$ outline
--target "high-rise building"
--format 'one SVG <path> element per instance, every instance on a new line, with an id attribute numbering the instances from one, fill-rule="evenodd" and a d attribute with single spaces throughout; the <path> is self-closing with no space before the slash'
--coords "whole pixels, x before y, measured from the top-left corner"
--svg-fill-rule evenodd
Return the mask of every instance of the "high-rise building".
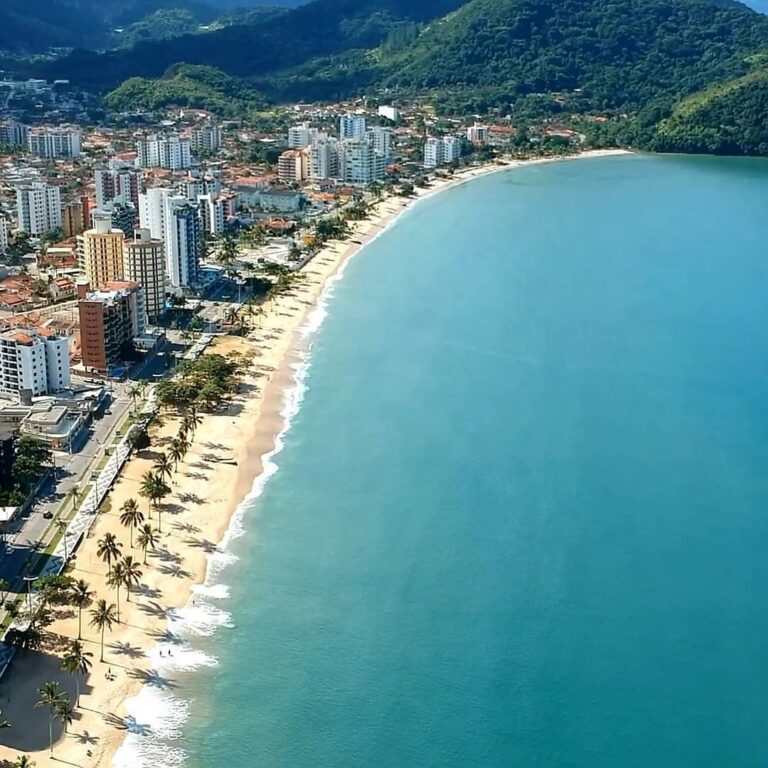
<path id="1" fill-rule="evenodd" d="M 340 118 L 339 129 L 339 134 L 342 139 L 356 138 L 364 135 L 366 131 L 366 120 L 365 116 L 359 115 L 346 114 Z"/>
<path id="2" fill-rule="evenodd" d="M 221 126 L 209 123 L 204 125 L 192 128 L 190 136 L 191 151 L 198 152 L 204 151 L 215 152 L 221 148 L 223 134 Z"/>
<path id="3" fill-rule="evenodd" d="M 366 136 L 376 152 L 387 160 L 391 159 L 393 151 L 392 130 L 385 127 L 375 126 L 367 130 Z"/>
<path id="4" fill-rule="evenodd" d="M 309 169 L 309 178 L 316 181 L 319 181 L 338 178 L 339 174 L 339 155 L 338 142 L 334 139 L 324 139 L 316 141 L 310 148 Z"/>
<path id="5" fill-rule="evenodd" d="M 173 170 L 182 170 L 190 167 L 192 163 L 190 139 L 182 138 L 176 133 L 162 136 L 153 135 L 140 139 L 137 143 L 137 166 L 143 168 L 158 167 Z"/>
<path id="6" fill-rule="evenodd" d="M 290 127 L 288 131 L 288 146 L 292 149 L 299 149 L 310 146 L 319 136 L 317 129 L 310 126 L 307 121 L 302 124 Z"/>
<path id="7" fill-rule="evenodd" d="M 93 370 L 107 374 L 121 364 L 134 339 L 144 334 L 146 327 L 146 309 L 144 305 L 144 295 L 140 286 L 134 282 L 114 282 L 105 284 L 102 290 L 90 292 L 79 303 L 80 333 L 80 347 L 83 366 L 88 370 Z"/>
<path id="8" fill-rule="evenodd" d="M 202 230 L 205 235 L 212 236 L 217 236 L 224 232 L 226 221 L 230 212 L 229 198 L 224 196 L 214 197 L 210 195 L 199 195 L 197 199 L 198 208 Z"/>
<path id="9" fill-rule="evenodd" d="M 124 239 L 124 231 L 112 228 L 111 216 L 107 213 L 96 211 L 93 217 L 94 227 L 78 236 L 78 253 L 79 265 L 91 287 L 97 289 L 110 282 L 123 279 Z"/>
<path id="10" fill-rule="evenodd" d="M 108 203 L 113 201 L 125 204 L 133 204 L 138 211 L 139 201 L 139 195 L 142 191 L 143 180 L 141 171 L 135 168 L 124 167 L 120 168 L 108 168 L 96 169 L 94 173 L 96 204 L 98 208 L 102 208 Z"/>
<path id="11" fill-rule="evenodd" d="M 57 127 L 42 127 L 29 129 L 27 137 L 28 149 L 30 153 L 45 159 L 68 158 L 73 158 L 81 155 L 81 147 L 82 133 L 78 126 L 64 125 Z"/>
<path id="12" fill-rule="evenodd" d="M 126 280 L 139 284 L 143 287 L 147 315 L 150 321 L 156 321 L 159 316 L 163 314 L 165 307 L 165 248 L 162 240 L 152 238 L 148 229 L 137 229 L 132 238 L 125 241 L 124 248 L 123 275 Z"/>
<path id="13" fill-rule="evenodd" d="M 278 177 L 280 181 L 288 183 L 300 182 L 306 180 L 309 176 L 309 154 L 307 150 L 293 149 L 289 149 L 281 154 L 278 160 Z"/>
<path id="14" fill-rule="evenodd" d="M 443 137 L 443 163 L 448 164 L 458 161 L 461 155 L 461 140 L 455 136 Z"/>
<path id="15" fill-rule="evenodd" d="M 27 146 L 28 127 L 25 125 L 12 120 L 0 121 L 0 145 L 13 147 L 20 146 Z"/>
<path id="16" fill-rule="evenodd" d="M 73 238 L 80 234 L 84 231 L 83 214 L 83 209 L 82 202 L 78 201 L 74 201 L 62 205 L 62 221 L 61 225 L 65 239 Z"/>
<path id="17" fill-rule="evenodd" d="M 26 390 L 37 396 L 58 392 L 70 386 L 70 366 L 67 339 L 56 335 L 40 335 L 35 330 L 17 329 L 0 335 L 0 393 L 18 396 L 20 392 Z"/>
<path id="18" fill-rule="evenodd" d="M 200 195 L 210 195 L 216 198 L 221 192 L 221 183 L 218 179 L 207 175 L 199 177 L 190 177 L 184 181 L 185 192 L 188 199 L 192 201 L 196 201 Z"/>
<path id="19" fill-rule="evenodd" d="M 53 186 L 40 182 L 36 182 L 16 188 L 18 225 L 19 229 L 33 236 L 40 235 L 60 227 L 62 222 L 61 200 L 59 187 Z"/>
<path id="20" fill-rule="evenodd" d="M 173 196 L 173 190 L 166 188 L 155 187 L 147 189 L 146 193 L 139 195 L 139 225 L 141 229 L 149 229 L 152 239 L 165 240 L 165 216 L 167 200 Z"/>
<path id="21" fill-rule="evenodd" d="M 165 233 L 166 269 L 171 285 L 175 288 L 196 284 L 198 278 L 202 233 L 197 206 L 183 197 L 171 197 L 166 200 L 165 221 Z"/>
<path id="22" fill-rule="evenodd" d="M 339 163 L 340 177 L 343 181 L 353 184 L 369 184 L 384 177 L 386 165 L 386 161 L 384 157 L 376 152 L 365 136 L 341 142 L 340 147 Z"/>
<path id="23" fill-rule="evenodd" d="M 115 200 L 107 203 L 102 207 L 94 209 L 91 213 L 91 221 L 97 213 L 105 216 L 109 216 L 112 228 L 122 230 L 126 236 L 130 235 L 136 227 L 138 220 L 137 211 L 132 203 L 122 203 Z"/>
<path id="24" fill-rule="evenodd" d="M 10 226 L 8 220 L 0 213 L 0 255 L 4 254 L 9 246 L 10 232 Z"/>

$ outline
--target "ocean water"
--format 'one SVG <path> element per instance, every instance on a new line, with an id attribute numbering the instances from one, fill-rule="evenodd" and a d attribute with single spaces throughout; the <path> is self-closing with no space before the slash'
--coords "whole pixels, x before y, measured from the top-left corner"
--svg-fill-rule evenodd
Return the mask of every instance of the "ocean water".
<path id="1" fill-rule="evenodd" d="M 137 721 L 118 764 L 210 768 L 506 768 L 754 768 L 768 761 L 768 162 L 623 156 L 532 167 L 475 181 L 420 203 L 350 263 L 327 306 L 313 317 L 312 349 L 285 404 L 291 422 L 251 500 L 244 505 L 193 604 L 170 621 L 175 661 L 158 663 L 162 679 L 130 703 Z"/>

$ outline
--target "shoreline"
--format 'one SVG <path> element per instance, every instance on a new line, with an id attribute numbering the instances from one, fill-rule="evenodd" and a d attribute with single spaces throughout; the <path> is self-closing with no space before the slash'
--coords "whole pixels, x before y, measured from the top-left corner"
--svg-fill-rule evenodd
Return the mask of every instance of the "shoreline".
<path id="1" fill-rule="evenodd" d="M 350 223 L 351 233 L 348 241 L 327 243 L 301 271 L 306 278 L 287 294 L 272 301 L 261 324 L 250 329 L 247 339 L 220 337 L 210 349 L 214 353 L 242 352 L 254 356 L 255 370 L 247 375 L 241 392 L 223 413 L 205 414 L 189 454 L 173 477 L 173 491 L 164 514 L 162 544 L 144 570 L 143 582 L 130 604 L 120 595 L 124 622 L 106 637 L 104 663 L 99 662 L 99 646 L 83 615 L 85 648 L 93 653 L 93 667 L 81 697 L 83 709 L 65 738 L 62 733 L 55 743 L 53 760 L 47 753 L 47 713 L 33 708 L 37 688 L 48 680 L 59 680 L 64 689 L 73 690 L 74 682 L 58 670 L 57 660 L 51 653 L 38 653 L 18 659 L 0 687 L 0 699 L 5 717 L 16 727 L 4 732 L 18 746 L 0 747 L 0 759 L 13 759 L 20 751 L 32 756 L 38 768 L 64 762 L 82 766 L 136 765 L 133 740 L 142 740 L 141 690 L 173 687 L 164 663 L 158 661 L 175 651 L 182 670 L 184 654 L 188 650 L 168 628 L 171 621 L 190 619 L 200 610 L 193 602 L 211 578 L 213 559 L 225 553 L 228 543 L 240 533 L 243 515 L 277 469 L 274 458 L 282 449 L 283 439 L 303 399 L 313 337 L 327 315 L 329 302 L 351 259 L 423 200 L 487 175 L 528 166 L 633 153 L 623 150 L 596 150 L 563 157 L 507 161 L 469 169 L 416 190 L 411 198 L 393 196 L 374 203 L 370 219 Z M 126 498 L 135 497 L 142 473 L 152 466 L 152 459 L 134 454 L 124 468 L 89 538 L 82 543 L 70 575 L 88 580 L 97 595 L 114 603 L 114 593 L 105 585 L 104 566 L 95 555 L 97 540 L 107 532 L 115 532 L 127 552 L 141 559 L 140 552 L 128 549 L 128 533 L 119 523 L 115 512 Z M 68 639 L 77 635 L 75 611 L 64 611 L 48 630 Z M 176 431 L 178 420 L 169 416 L 162 427 L 153 430 L 153 450 L 160 449 Z M 221 464 L 220 450 L 232 452 L 238 465 Z M 113 668 L 118 670 L 113 681 L 106 678 Z"/>

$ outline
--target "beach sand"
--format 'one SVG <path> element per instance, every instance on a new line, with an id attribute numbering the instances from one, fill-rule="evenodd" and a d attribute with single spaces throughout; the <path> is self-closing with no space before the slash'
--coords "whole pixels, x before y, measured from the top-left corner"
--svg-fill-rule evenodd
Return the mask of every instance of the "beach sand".
<path id="1" fill-rule="evenodd" d="M 125 700 L 136 695 L 144 682 L 173 686 L 152 667 L 150 650 L 166 637 L 168 614 L 188 604 L 193 585 L 204 582 L 209 555 L 216 552 L 237 507 L 246 498 L 262 468 L 262 457 L 271 450 L 283 424 L 284 392 L 293 382 L 292 353 L 298 347 L 299 330 L 329 282 L 345 263 L 416 201 L 480 176 L 547 160 L 515 161 L 468 170 L 418 190 L 412 198 L 391 197 L 376 203 L 369 220 L 353 222 L 350 240 L 330 243 L 302 270 L 304 277 L 290 293 L 272 301 L 247 338 L 220 337 L 208 351 L 219 353 L 242 352 L 253 358 L 253 369 L 246 377 L 240 392 L 227 410 L 205 416 L 194 437 L 193 446 L 173 477 L 172 496 L 165 501 L 158 550 L 150 552 L 140 585 L 128 603 L 121 589 L 121 623 L 106 633 L 104 663 L 100 659 L 98 631 L 88 626 L 90 615 L 83 611 L 83 636 L 86 649 L 93 653 L 93 667 L 81 689 L 80 707 L 66 735 L 58 723 L 54 725 L 54 759 L 48 755 L 48 711 L 34 706 L 38 688 L 48 681 L 58 681 L 74 701 L 75 680 L 61 672 L 55 647 L 17 656 L 0 687 L 0 707 L 12 728 L 0 730 L 0 760 L 14 760 L 21 752 L 30 755 L 38 768 L 64 764 L 87 767 L 109 765 L 132 723 L 125 708 Z M 148 504 L 137 494 L 142 474 L 152 468 L 154 458 L 178 431 L 179 420 L 167 417 L 161 427 L 153 429 L 152 447 L 129 460 L 104 505 L 91 535 L 83 542 L 68 574 L 87 581 L 98 597 L 115 603 L 115 592 L 106 585 L 106 565 L 96 556 L 97 540 L 112 531 L 122 544 L 123 553 L 142 559 L 140 549 L 130 550 L 129 531 L 119 523 L 119 510 L 125 499 L 136 498 L 146 516 Z M 62 608 L 48 631 L 59 639 L 58 648 L 77 635 L 77 611 Z M 586 152 L 582 156 L 620 154 L 610 151 Z M 154 513 L 150 522 L 158 527 Z"/>

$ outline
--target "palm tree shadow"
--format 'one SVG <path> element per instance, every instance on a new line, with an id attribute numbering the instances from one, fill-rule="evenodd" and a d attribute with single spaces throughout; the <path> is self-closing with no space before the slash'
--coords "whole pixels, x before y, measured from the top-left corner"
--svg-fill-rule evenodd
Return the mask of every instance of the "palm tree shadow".
<path id="1" fill-rule="evenodd" d="M 161 675 L 157 670 L 153 669 L 144 670 L 142 669 L 133 669 L 128 672 L 129 676 L 140 681 L 144 684 L 162 690 L 169 690 L 173 689 L 177 686 L 174 681 Z"/>
<path id="2" fill-rule="evenodd" d="M 82 744 L 88 744 L 93 745 L 97 744 L 99 740 L 99 736 L 91 735 L 87 730 L 83 730 L 82 733 L 70 733 L 69 736 L 75 739 Z"/>
<path id="3" fill-rule="evenodd" d="M 116 655 L 123 655 L 133 659 L 143 658 L 146 654 L 139 646 L 134 646 L 127 642 L 121 641 L 117 641 L 108 644 L 108 647 L 113 650 Z"/>
<path id="4" fill-rule="evenodd" d="M 169 612 L 161 605 L 155 601 L 148 601 L 150 602 L 143 603 L 139 605 L 140 610 L 146 614 L 162 619 L 166 618 Z"/>
<path id="5" fill-rule="evenodd" d="M 169 575 L 178 578 L 191 578 L 192 574 L 175 563 L 171 565 L 163 565 L 159 566 L 158 570 L 165 575 Z"/>
<path id="6" fill-rule="evenodd" d="M 103 716 L 104 721 L 116 729 L 121 730 L 138 735 L 147 735 L 151 732 L 151 728 L 147 725 L 139 724 L 133 716 L 122 717 L 112 713 L 108 713 Z"/>

